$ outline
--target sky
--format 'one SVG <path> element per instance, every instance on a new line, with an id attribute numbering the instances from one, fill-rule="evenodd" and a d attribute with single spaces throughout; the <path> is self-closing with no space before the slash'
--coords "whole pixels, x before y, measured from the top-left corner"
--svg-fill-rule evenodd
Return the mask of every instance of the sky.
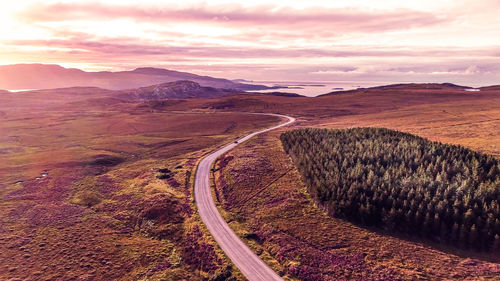
<path id="1" fill-rule="evenodd" d="M 403 1 L 399 0 L 273 1 L 266 0 L 238 1 L 215 0 L 211 1 L 132 1 L 128 0 L 110 1 L 66 1 L 0 0 L 0 64 L 29 63 L 49 63 L 91 71 L 102 70 L 117 71 L 147 66 L 160 67 L 205 75 L 235 79 L 286 81 L 372 81 L 376 84 L 399 82 L 450 82 L 473 86 L 500 84 L 500 0 L 431 0 Z"/>

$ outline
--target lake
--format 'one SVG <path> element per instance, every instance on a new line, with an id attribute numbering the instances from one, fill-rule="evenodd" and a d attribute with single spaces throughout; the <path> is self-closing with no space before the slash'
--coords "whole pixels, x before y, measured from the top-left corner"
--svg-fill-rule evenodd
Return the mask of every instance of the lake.
<path id="1" fill-rule="evenodd" d="M 252 81 L 250 82 L 246 81 L 242 83 L 265 85 L 270 87 L 275 86 L 285 86 L 289 88 L 271 89 L 267 90 L 251 91 L 254 92 L 281 92 L 294 93 L 306 96 L 312 97 L 328 93 L 335 91 L 350 90 L 360 88 L 364 88 L 377 86 L 391 84 L 396 82 L 379 82 L 369 81 L 365 82 L 355 81 L 336 81 L 320 82 L 316 81 L 312 82 L 296 81 Z"/>

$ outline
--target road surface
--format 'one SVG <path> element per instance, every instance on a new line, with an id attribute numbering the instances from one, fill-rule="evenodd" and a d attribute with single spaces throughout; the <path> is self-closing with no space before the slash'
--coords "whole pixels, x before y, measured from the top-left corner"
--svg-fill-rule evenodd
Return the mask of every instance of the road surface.
<path id="1" fill-rule="evenodd" d="M 238 140 L 238 142 L 230 144 L 216 151 L 202 159 L 198 167 L 195 178 L 195 199 L 200 217 L 219 245 L 226 254 L 245 276 L 249 281 L 274 280 L 282 280 L 282 278 L 277 274 L 254 253 L 246 245 L 230 228 L 218 211 L 213 200 L 209 182 L 210 170 L 213 162 L 220 156 L 233 148 L 240 143 L 245 141 L 256 135 L 293 123 L 295 118 L 287 116 L 275 114 L 266 114 L 280 117 L 288 119 L 288 121 L 279 125 L 256 132 L 250 134 Z"/>

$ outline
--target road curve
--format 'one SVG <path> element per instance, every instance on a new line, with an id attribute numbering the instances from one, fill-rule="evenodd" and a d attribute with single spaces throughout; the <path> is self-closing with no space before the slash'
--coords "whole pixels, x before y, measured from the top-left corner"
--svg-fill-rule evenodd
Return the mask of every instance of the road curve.
<path id="1" fill-rule="evenodd" d="M 240 143 L 245 141 L 256 135 L 288 125 L 295 122 L 295 118 L 283 115 L 275 114 L 265 114 L 289 119 L 287 122 L 259 131 L 250 134 L 238 140 L 238 143 L 232 143 L 214 152 L 202 159 L 198 166 L 195 178 L 195 199 L 199 214 L 202 220 L 217 242 L 222 249 L 235 265 L 238 267 L 248 280 L 252 281 L 271 280 L 282 280 L 282 278 L 277 274 L 253 252 L 247 246 L 230 228 L 218 211 L 212 197 L 209 181 L 210 171 L 213 162 L 220 156 L 233 148 Z"/>

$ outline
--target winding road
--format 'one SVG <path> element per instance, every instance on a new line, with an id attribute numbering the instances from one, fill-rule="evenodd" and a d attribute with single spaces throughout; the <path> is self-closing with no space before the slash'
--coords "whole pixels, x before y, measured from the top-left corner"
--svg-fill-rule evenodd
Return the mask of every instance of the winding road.
<path id="1" fill-rule="evenodd" d="M 210 170 L 213 162 L 220 156 L 233 148 L 240 143 L 245 141 L 256 135 L 288 125 L 295 122 L 295 118 L 283 115 L 275 114 L 265 114 L 284 118 L 289 120 L 287 122 L 265 129 L 250 134 L 240 139 L 235 143 L 230 144 L 212 153 L 200 161 L 195 178 L 195 199 L 199 214 L 202 220 L 217 242 L 222 249 L 235 265 L 238 267 L 248 280 L 252 281 L 271 280 L 282 280 L 282 278 L 277 274 L 253 252 L 247 246 L 232 230 L 225 221 L 218 211 L 214 202 L 211 191 L 209 182 Z"/>

